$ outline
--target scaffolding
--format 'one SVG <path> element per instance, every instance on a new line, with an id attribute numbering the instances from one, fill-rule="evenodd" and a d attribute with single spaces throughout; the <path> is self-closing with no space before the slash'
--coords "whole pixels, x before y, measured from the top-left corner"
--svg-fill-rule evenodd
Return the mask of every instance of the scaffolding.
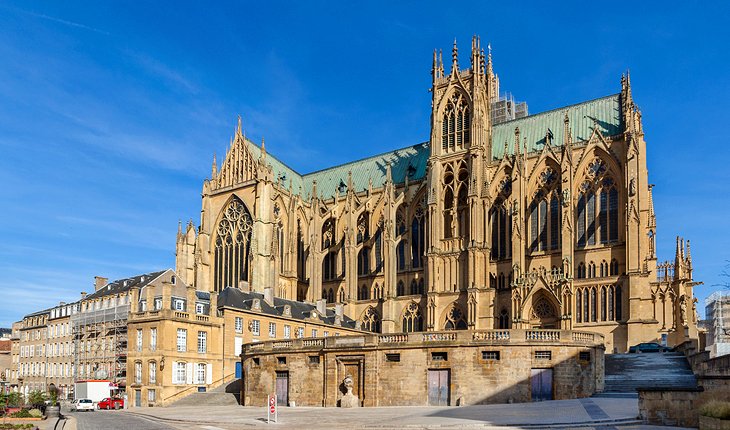
<path id="1" fill-rule="evenodd" d="M 730 292 L 718 291 L 707 297 L 705 301 L 705 306 L 707 326 L 708 331 L 707 336 L 707 348 L 710 352 L 711 357 L 730 354 Z"/>
<path id="2" fill-rule="evenodd" d="M 528 108 L 526 102 L 516 102 L 511 93 L 505 93 L 507 94 L 492 100 L 492 123 L 497 124 L 528 116 Z"/>
<path id="3" fill-rule="evenodd" d="M 88 379 L 109 379 L 121 389 L 126 385 L 127 345 L 127 322 L 129 311 L 129 303 L 116 304 L 112 306 L 100 309 L 87 309 L 71 316 L 74 344 L 74 381 Z M 87 302 L 87 306 L 102 306 L 102 302 Z M 122 297 L 116 299 L 122 302 Z"/>

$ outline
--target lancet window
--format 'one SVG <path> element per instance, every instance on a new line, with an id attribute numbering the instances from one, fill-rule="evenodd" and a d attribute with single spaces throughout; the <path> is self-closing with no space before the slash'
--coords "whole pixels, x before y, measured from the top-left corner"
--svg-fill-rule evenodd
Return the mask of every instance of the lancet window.
<path id="1" fill-rule="evenodd" d="M 552 168 L 548 167 L 540 174 L 539 181 L 539 188 L 534 197 L 530 205 L 529 211 L 530 227 L 530 250 L 534 252 L 558 249 L 560 245 L 561 225 L 561 206 L 559 201 L 560 191 L 558 185 L 557 174 Z"/>
<path id="2" fill-rule="evenodd" d="M 250 245 L 253 224 L 251 214 L 243 203 L 237 198 L 233 198 L 226 208 L 216 230 L 214 272 L 215 290 L 219 291 L 226 287 L 238 287 L 240 281 L 247 281 L 249 277 Z"/>
<path id="3" fill-rule="evenodd" d="M 403 320 L 403 332 L 418 332 L 423 331 L 423 318 L 421 313 L 420 308 L 417 303 L 411 302 L 406 308 L 404 313 Z"/>
<path id="4" fill-rule="evenodd" d="M 370 274 L 369 264 L 370 260 L 370 247 L 365 246 L 359 251 L 358 255 L 357 264 L 358 276 L 366 276 Z"/>
<path id="5" fill-rule="evenodd" d="M 415 210 L 411 225 L 411 240 L 412 262 L 412 267 L 415 269 L 422 268 L 425 248 L 425 199 L 422 198 Z"/>
<path id="6" fill-rule="evenodd" d="M 509 314 L 507 310 L 503 308 L 499 315 L 499 329 L 509 329 L 510 327 L 510 323 Z"/>
<path id="7" fill-rule="evenodd" d="M 505 178 L 499 185 L 499 194 L 490 212 L 490 216 L 492 232 L 492 260 L 503 260 L 511 257 L 512 218 L 508 200 L 511 193 L 511 179 Z"/>
<path id="8" fill-rule="evenodd" d="M 466 98 L 460 92 L 455 91 L 449 100 L 443 115 L 442 124 L 442 149 L 446 152 L 462 149 L 470 143 L 470 131 L 471 123 L 470 110 Z"/>
<path id="9" fill-rule="evenodd" d="M 578 288 L 576 292 L 575 308 L 576 322 L 581 323 L 612 321 L 620 321 L 622 317 L 621 312 L 621 289 L 620 285 L 604 285 Z"/>
<path id="10" fill-rule="evenodd" d="M 576 210 L 577 240 L 578 247 L 592 246 L 598 244 L 608 244 L 618 240 L 619 223 L 618 214 L 618 191 L 614 179 L 608 174 L 605 162 L 599 158 L 595 158 L 587 167 L 586 179 L 580 186 Z"/>

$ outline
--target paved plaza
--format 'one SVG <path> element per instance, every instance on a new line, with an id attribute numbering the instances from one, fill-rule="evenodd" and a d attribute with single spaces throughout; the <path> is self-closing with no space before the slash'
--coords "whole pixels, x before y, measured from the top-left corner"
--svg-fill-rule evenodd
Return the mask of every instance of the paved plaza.
<path id="1" fill-rule="evenodd" d="M 604 429 L 671 429 L 671 427 L 645 426 L 638 419 L 637 398 L 629 398 L 593 398 L 518 404 L 503 404 L 457 407 L 384 407 L 351 409 L 300 407 L 280 409 L 279 424 L 266 424 L 266 408 L 227 406 L 193 406 L 137 409 L 124 411 L 100 411 L 84 414 L 72 414 L 64 430 L 81 430 L 98 428 L 127 430 L 140 429 L 227 430 L 247 428 L 314 429 L 460 429 L 535 429 L 539 428 Z"/>

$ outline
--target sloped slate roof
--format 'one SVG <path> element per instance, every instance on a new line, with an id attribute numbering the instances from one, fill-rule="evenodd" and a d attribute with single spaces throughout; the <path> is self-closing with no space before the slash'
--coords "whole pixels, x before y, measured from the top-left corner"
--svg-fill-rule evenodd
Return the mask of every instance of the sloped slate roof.
<path id="1" fill-rule="evenodd" d="M 553 135 L 551 146 L 558 147 L 564 145 L 564 119 L 567 112 L 574 142 L 586 141 L 591 135 L 595 126 L 605 136 L 613 136 L 623 132 L 620 95 L 615 94 L 609 96 L 568 106 L 495 125 L 493 129 L 492 144 L 492 159 L 503 158 L 507 143 L 507 154 L 515 154 L 515 128 L 519 127 L 521 145 L 526 139 L 528 152 L 542 151 L 549 128 Z M 352 172 L 353 187 L 357 193 L 368 189 L 371 178 L 374 188 L 382 187 L 385 181 L 387 163 L 391 165 L 392 178 L 395 183 L 403 183 L 411 165 L 413 169 L 409 181 L 422 180 L 426 174 L 426 166 L 430 153 L 430 146 L 428 142 L 394 150 L 359 160 L 301 175 L 274 156 L 267 152 L 267 161 L 271 164 L 275 178 L 281 178 L 287 188 L 291 182 L 293 192 L 298 194 L 301 188 L 301 198 L 307 199 L 311 197 L 314 182 L 317 181 L 317 192 L 326 199 L 334 196 L 341 181 L 347 185 L 349 172 Z M 262 148 L 248 140 L 251 150 L 255 157 L 260 157 Z"/>
<path id="2" fill-rule="evenodd" d="M 284 306 L 288 304 L 291 308 L 291 318 L 301 320 L 303 320 L 310 317 L 312 311 L 316 310 L 316 306 L 306 303 L 274 297 L 274 306 L 269 305 L 264 299 L 264 295 L 256 292 L 247 292 L 231 287 L 227 287 L 219 293 L 217 307 L 230 307 L 245 310 L 252 310 L 253 303 L 254 299 L 259 299 L 261 306 L 261 313 L 276 316 L 283 316 L 284 312 Z M 320 320 L 326 324 L 334 325 L 335 317 L 335 312 L 328 308 L 326 316 L 320 316 Z M 343 314 L 342 321 L 342 327 L 355 328 L 355 321 Z"/>
<path id="3" fill-rule="evenodd" d="M 165 272 L 166 270 L 137 275 L 129 278 L 120 279 L 109 283 L 103 287 L 91 294 L 87 295 L 86 299 L 98 298 L 110 295 L 118 294 L 127 291 L 133 287 L 143 287 L 145 286 Z"/>
<path id="4" fill-rule="evenodd" d="M 537 114 L 495 125 L 493 128 L 492 147 L 493 158 L 500 158 L 504 156 L 505 142 L 508 154 L 515 154 L 515 128 L 519 126 L 521 146 L 526 139 L 528 153 L 542 150 L 548 130 L 552 131 L 553 136 L 551 146 L 564 146 L 564 119 L 567 112 L 574 143 L 588 140 L 596 126 L 604 136 L 612 136 L 622 133 L 620 94 L 605 97 Z"/>

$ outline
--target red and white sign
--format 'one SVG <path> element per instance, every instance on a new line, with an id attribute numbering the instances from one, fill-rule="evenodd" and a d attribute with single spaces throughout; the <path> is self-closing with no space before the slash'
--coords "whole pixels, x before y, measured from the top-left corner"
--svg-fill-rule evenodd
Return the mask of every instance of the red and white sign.
<path id="1" fill-rule="evenodd" d="M 273 415 L 273 421 L 278 423 L 277 396 L 274 394 L 268 396 L 267 423 L 270 423 Z"/>

